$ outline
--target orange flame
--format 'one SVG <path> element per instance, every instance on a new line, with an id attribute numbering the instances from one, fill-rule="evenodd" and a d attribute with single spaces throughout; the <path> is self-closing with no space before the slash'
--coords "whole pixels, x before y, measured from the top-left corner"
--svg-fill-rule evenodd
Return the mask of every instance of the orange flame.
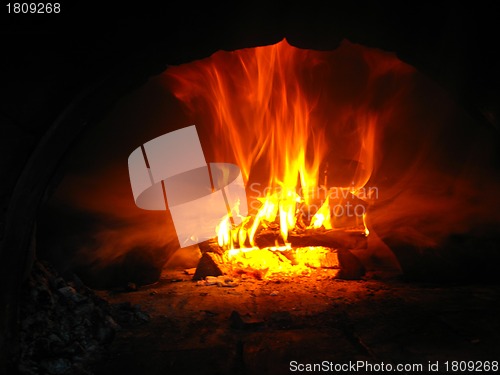
<path id="1" fill-rule="evenodd" d="M 324 203 L 321 207 L 316 213 L 313 217 L 309 226 L 309 228 L 312 228 L 317 229 L 322 227 L 322 226 L 326 229 L 332 229 L 331 215 L 329 202 L 329 198 L 327 198 Z"/>
<path id="2" fill-rule="evenodd" d="M 266 170 L 268 186 L 275 188 L 281 186 L 295 189 L 299 180 L 303 188 L 316 186 L 319 167 L 326 150 L 326 146 L 322 132 L 311 124 L 310 114 L 315 105 L 316 98 L 304 95 L 300 80 L 302 66 L 307 62 L 310 52 L 292 47 L 285 40 L 275 45 L 215 54 L 209 59 L 195 64 L 186 72 L 179 74 L 173 69 L 168 73 L 177 79 L 180 85 L 175 91 L 175 95 L 184 101 L 196 106 L 195 96 L 201 95 L 205 99 L 214 120 L 214 130 L 217 137 L 232 153 L 246 180 L 257 166 Z"/>
<path id="3" fill-rule="evenodd" d="M 253 192 L 263 193 L 265 198 L 256 198 L 262 203 L 252 219 L 248 220 L 235 231 L 227 217 L 223 217 L 216 231 L 220 245 L 231 248 L 234 244 L 255 246 L 255 236 L 259 228 L 275 222 L 279 224 L 282 239 L 286 245 L 289 232 L 296 227 L 298 204 L 308 204 L 316 197 L 322 163 L 332 150 L 326 136 L 325 119 L 317 115 L 316 108 L 324 95 L 321 88 L 328 73 L 327 54 L 293 47 L 284 40 L 274 45 L 228 52 L 219 52 L 206 59 L 185 66 L 169 68 L 168 77 L 173 80 L 173 93 L 195 112 L 202 112 L 205 116 L 202 121 L 209 122 L 217 139 L 215 156 L 223 160 L 232 159 L 239 165 L 246 181 L 259 181 L 259 189 L 251 188 Z M 337 114 L 341 136 L 338 154 L 349 152 L 350 156 L 340 155 L 355 160 L 358 164 L 354 171 L 348 171 L 350 188 L 353 195 L 364 186 L 370 177 L 373 166 L 374 135 L 377 118 L 364 111 L 359 112 L 352 110 Z M 310 221 L 310 227 L 331 229 L 332 225 L 328 198 Z"/>

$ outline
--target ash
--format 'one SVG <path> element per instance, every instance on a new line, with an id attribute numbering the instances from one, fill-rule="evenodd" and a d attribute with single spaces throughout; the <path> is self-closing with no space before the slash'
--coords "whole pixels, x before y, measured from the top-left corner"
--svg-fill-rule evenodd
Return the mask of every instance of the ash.
<path id="1" fill-rule="evenodd" d="M 117 331 L 149 321 L 149 316 L 141 311 L 140 307 L 122 303 L 113 305 L 98 296 L 75 275 L 68 281 L 62 278 L 48 263 L 36 261 L 30 275 L 21 292 L 19 342 L 15 360 L 15 366 L 20 374 L 48 374 L 55 375 L 60 374 L 91 375 L 91 365 L 105 355 Z"/>

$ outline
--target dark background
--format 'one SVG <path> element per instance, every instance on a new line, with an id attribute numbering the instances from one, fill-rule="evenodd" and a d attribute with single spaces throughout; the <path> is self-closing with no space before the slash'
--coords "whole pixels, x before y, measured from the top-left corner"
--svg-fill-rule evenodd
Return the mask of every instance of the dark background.
<path id="1" fill-rule="evenodd" d="M 2 89 L 7 90 L 9 99 L 2 102 L 2 113 L 20 121 L 16 116 L 16 103 L 30 104 L 30 99 L 40 101 L 40 97 L 31 98 L 43 92 L 45 99 L 64 90 L 63 97 L 69 100 L 71 91 L 100 74 L 108 67 L 126 59 L 139 60 L 154 49 L 156 54 L 168 57 L 168 63 L 175 64 L 207 56 L 219 49 L 233 49 L 277 42 L 285 37 L 295 46 L 322 49 L 333 49 L 343 39 L 396 52 L 401 59 L 410 63 L 442 84 L 464 105 L 479 112 L 498 127 L 498 88 L 499 74 L 497 52 L 498 45 L 497 14 L 492 6 L 475 2 L 464 5 L 442 3 L 429 5 L 417 2 L 372 2 L 368 5 L 329 2 L 321 5 L 308 2 L 304 5 L 260 4 L 219 4 L 215 3 L 154 5 L 142 3 L 110 5 L 63 1 L 60 14 L 6 14 L 6 6 L 1 10 L 2 20 L 1 24 L 3 57 Z M 29 93 L 19 87 L 28 83 L 32 86 Z"/>

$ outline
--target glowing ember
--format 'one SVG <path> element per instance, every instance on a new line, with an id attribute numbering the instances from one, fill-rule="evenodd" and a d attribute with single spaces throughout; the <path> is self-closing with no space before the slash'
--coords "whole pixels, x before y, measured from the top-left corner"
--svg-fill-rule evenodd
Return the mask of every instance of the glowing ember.
<path id="1" fill-rule="evenodd" d="M 260 272 L 260 277 L 267 278 L 278 275 L 283 276 L 309 276 L 315 269 L 322 268 L 336 270 L 340 267 L 337 254 L 327 247 L 316 246 L 292 248 L 288 246 L 278 246 L 280 247 L 254 248 L 249 248 L 233 249 L 224 253 L 224 261 L 233 267 L 233 273 L 253 273 L 256 271 Z"/>

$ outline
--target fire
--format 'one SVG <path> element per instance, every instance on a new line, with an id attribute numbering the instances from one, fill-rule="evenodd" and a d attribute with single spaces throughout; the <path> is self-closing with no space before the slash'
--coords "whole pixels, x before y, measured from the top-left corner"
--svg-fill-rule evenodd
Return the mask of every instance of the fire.
<path id="1" fill-rule="evenodd" d="M 218 238 L 218 243 L 221 247 L 230 243 L 231 237 L 230 225 L 231 226 L 230 220 L 230 216 L 226 215 L 221 221 L 217 227 L 216 230 Z"/>
<path id="2" fill-rule="evenodd" d="M 363 223 L 365 236 L 368 236 L 370 232 L 366 223 L 366 214 L 365 212 L 362 216 L 363 220 Z"/>
<path id="3" fill-rule="evenodd" d="M 292 248 L 288 246 L 280 246 L 278 247 L 270 247 L 262 249 L 256 247 L 252 248 L 234 249 L 225 252 L 224 257 L 226 262 L 234 265 L 234 273 L 259 272 L 258 278 L 269 278 L 275 276 L 307 276 L 316 270 L 322 268 L 329 269 L 334 275 L 338 270 L 339 265 L 337 255 L 331 252 L 329 248 L 319 246 L 315 246 Z"/>
<path id="4" fill-rule="evenodd" d="M 336 104 L 323 90 L 326 81 L 332 78 L 328 63 L 333 54 L 295 48 L 284 40 L 274 45 L 217 53 L 207 59 L 168 69 L 168 78 L 175 94 L 194 113 L 200 113 L 197 123 L 205 124 L 214 137 L 214 157 L 233 161 L 240 166 L 248 188 L 257 195 L 258 209 L 252 201 L 253 213 L 237 226 L 232 225 L 231 213 L 222 218 L 215 232 L 219 246 L 227 250 L 227 260 L 245 263 L 251 256 L 274 261 L 281 251 L 268 249 L 270 254 L 266 255 L 256 247 L 256 237 L 260 230 L 280 230 L 275 245 L 290 249 L 289 237 L 291 233 L 309 230 L 334 230 L 352 225 L 335 219 L 332 205 L 340 199 L 330 199 L 332 184 L 338 181 L 349 181 L 350 186 L 342 188 L 355 197 L 369 180 L 373 167 L 375 143 L 375 129 L 379 118 L 368 109 L 368 103 L 340 111 L 330 118 L 327 111 L 317 109 L 322 105 L 332 106 Z M 367 77 L 370 82 L 396 66 L 399 61 L 369 70 L 373 77 Z M 337 162 L 352 161 L 346 171 L 339 165 L 328 165 L 327 158 L 333 159 Z M 364 211 L 356 220 L 367 236 L 368 232 Z M 375 65 L 373 57 L 368 54 L 365 58 L 367 66 Z M 328 175 L 328 168 L 339 175 Z"/>
<path id="5" fill-rule="evenodd" d="M 331 214 L 329 202 L 329 198 L 327 198 L 324 203 L 321 207 L 313 217 L 309 226 L 309 228 L 319 229 L 323 226 L 326 229 L 332 229 L 331 216 Z"/>

